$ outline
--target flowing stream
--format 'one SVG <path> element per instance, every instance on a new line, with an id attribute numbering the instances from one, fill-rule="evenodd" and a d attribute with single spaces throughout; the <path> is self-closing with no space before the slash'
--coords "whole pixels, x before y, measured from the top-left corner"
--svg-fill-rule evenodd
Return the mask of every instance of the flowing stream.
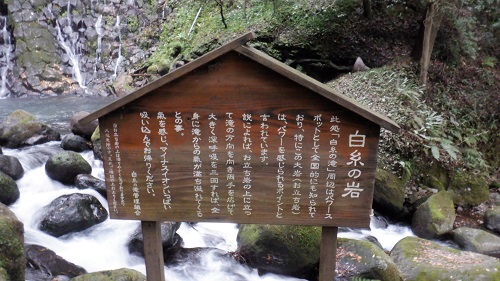
<path id="1" fill-rule="evenodd" d="M 25 225 L 25 243 L 42 245 L 52 250 L 65 259 L 85 268 L 89 272 L 116 269 L 126 267 L 145 273 L 144 259 L 128 253 L 127 244 L 132 234 L 140 225 L 140 221 L 116 220 L 109 219 L 104 222 L 84 231 L 70 234 L 58 238 L 45 234 L 38 229 L 40 210 L 61 195 L 79 192 L 93 195 L 108 209 L 107 201 L 94 190 L 80 190 L 70 186 L 65 186 L 49 178 L 45 173 L 45 163 L 50 156 L 61 150 L 59 141 L 20 149 L 3 149 L 4 154 L 18 157 L 25 170 L 25 176 L 17 181 L 21 194 L 19 200 L 9 207 Z M 256 270 L 221 258 L 209 252 L 199 260 L 171 267 L 165 267 L 166 280 L 173 281 L 225 281 L 236 280 L 247 281 L 278 280 L 291 281 L 299 279 L 271 274 L 259 276 Z M 0 99 L 0 120 L 16 109 L 24 109 L 63 133 L 69 132 L 68 121 L 73 113 L 81 110 L 92 111 L 112 101 L 110 99 L 98 98 L 59 97 L 43 99 Z M 229 252 L 235 251 L 237 247 L 236 236 L 238 231 L 236 223 L 199 223 L 193 226 L 183 223 L 177 233 L 184 239 L 184 248 L 201 247 L 213 247 Z M 378 218 L 373 218 L 371 229 L 342 231 L 338 236 L 360 239 L 370 236 L 376 237 L 385 250 L 390 250 L 401 238 L 412 235 L 410 228 L 393 225 L 380 226 Z M 89 151 L 81 154 L 91 164 L 93 176 L 103 179 L 104 175 L 102 161 L 94 159 L 93 153 Z"/>

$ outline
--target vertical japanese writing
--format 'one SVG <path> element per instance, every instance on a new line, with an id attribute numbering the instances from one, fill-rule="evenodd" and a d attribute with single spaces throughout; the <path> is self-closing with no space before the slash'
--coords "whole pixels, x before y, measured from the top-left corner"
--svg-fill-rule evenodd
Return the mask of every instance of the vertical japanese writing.
<path id="1" fill-rule="evenodd" d="M 302 167 L 303 154 L 302 150 L 303 146 L 304 136 L 302 133 L 304 130 L 303 124 L 304 118 L 304 114 L 296 114 L 296 122 L 297 128 L 300 132 L 295 133 L 293 137 L 294 141 L 294 146 L 293 177 L 292 183 L 293 192 L 292 196 L 293 202 L 291 210 L 293 215 L 299 215 L 301 210 L 300 209 L 301 193 L 303 165 Z"/>
<path id="2" fill-rule="evenodd" d="M 269 153 L 268 148 L 268 140 L 269 134 L 268 130 L 269 128 L 269 124 L 267 124 L 268 119 L 271 115 L 265 114 L 260 115 L 260 116 L 262 120 L 260 127 L 260 137 L 261 141 L 260 146 L 260 159 L 262 163 L 266 163 L 267 165 L 268 153 Z"/>
<path id="3" fill-rule="evenodd" d="M 182 114 L 181 112 L 175 112 L 174 127 L 174 131 L 182 136 L 184 136 L 184 127 L 183 123 Z"/>
<path id="4" fill-rule="evenodd" d="M 210 131 L 208 138 L 209 145 L 210 173 L 211 201 L 212 206 L 211 211 L 212 214 L 216 214 L 220 213 L 220 206 L 219 199 L 220 201 L 219 192 L 219 182 L 218 161 L 219 161 L 217 152 L 219 151 L 218 144 L 218 138 L 216 134 L 217 119 L 216 115 L 212 113 L 208 116 L 209 126 Z"/>
<path id="5" fill-rule="evenodd" d="M 195 202 L 197 203 L 196 212 L 198 217 L 203 217 L 203 214 L 201 206 L 201 202 L 203 198 L 202 178 L 203 176 L 201 154 L 201 148 L 200 143 L 202 134 L 200 126 L 200 118 L 199 114 L 195 112 L 192 117 L 191 122 L 192 129 L 191 131 L 193 147 L 193 174 L 194 182 Z"/>
<path id="6" fill-rule="evenodd" d="M 334 200 L 335 191 L 336 185 L 336 170 L 338 165 L 337 162 L 338 153 L 337 150 L 338 141 L 340 138 L 340 125 L 339 127 L 340 119 L 336 116 L 332 116 L 330 119 L 330 130 L 329 128 L 330 136 L 329 144 L 330 146 L 326 170 L 327 174 L 326 181 L 326 194 L 325 201 L 327 208 L 325 215 L 325 219 L 333 219 L 332 214 L 332 207 Z"/>
<path id="7" fill-rule="evenodd" d="M 320 138 L 321 128 L 323 124 L 322 119 L 322 115 L 320 114 L 314 116 L 314 121 L 316 125 L 314 128 L 313 140 L 311 162 L 310 161 L 309 186 L 310 187 L 309 194 L 309 215 L 314 218 L 317 212 L 317 206 L 318 202 L 315 200 L 318 196 L 318 190 L 320 163 L 321 158 L 319 150 L 320 148 Z"/>
<path id="8" fill-rule="evenodd" d="M 112 153 L 113 149 L 111 141 L 111 136 L 110 131 L 107 127 L 104 131 L 105 141 L 105 147 L 107 154 L 108 175 L 109 189 L 111 190 L 112 204 L 113 212 L 118 213 L 117 202 L 116 187 L 115 180 L 115 175 L 113 161 L 113 155 Z"/>
<path id="9" fill-rule="evenodd" d="M 141 121 L 141 133 L 143 133 L 143 140 L 144 150 L 143 148 L 144 155 L 143 160 L 145 164 L 146 168 L 146 179 L 145 181 L 148 194 L 155 196 L 155 191 L 153 187 L 154 183 L 154 177 L 152 173 L 152 160 L 153 162 L 152 156 L 151 139 L 150 137 L 151 131 L 148 126 L 150 118 L 148 112 L 144 111 L 140 113 Z"/>
<path id="10" fill-rule="evenodd" d="M 137 177 L 138 176 L 136 172 L 134 171 L 133 170 L 131 174 L 132 180 L 132 190 L 133 198 L 134 212 L 136 216 L 140 216 L 141 214 L 141 209 L 140 196 Z"/>
<path id="11" fill-rule="evenodd" d="M 344 194 L 343 192 L 342 197 L 359 198 L 361 192 L 364 191 L 364 187 L 360 187 L 360 183 L 356 180 L 362 175 L 362 171 L 357 168 L 365 165 L 362 161 L 362 157 L 361 152 L 356 149 L 350 153 L 350 161 L 346 164 L 351 168 L 348 172 L 348 177 L 353 180 L 347 183 L 347 185 L 344 189 Z M 365 142 L 366 136 L 361 134 L 356 130 L 355 134 L 349 134 L 349 147 L 365 147 Z"/>
<path id="12" fill-rule="evenodd" d="M 161 173 L 162 177 L 161 181 L 163 193 L 163 197 L 162 201 L 164 210 L 169 210 L 173 207 L 171 206 L 172 200 L 170 191 L 170 187 L 169 180 L 170 182 L 169 173 L 169 162 L 167 158 L 167 152 L 169 144 L 168 143 L 168 133 L 166 127 L 166 115 L 162 112 L 158 112 L 157 117 L 159 128 L 158 133 L 160 140 L 160 148 L 159 146 L 161 152 L 160 157 Z"/>
<path id="13" fill-rule="evenodd" d="M 120 146 L 119 140 L 118 127 L 117 123 L 113 123 L 113 135 L 115 154 L 116 170 L 117 168 L 118 183 L 120 194 L 120 204 L 125 207 L 125 199 L 123 182 L 122 171 L 121 159 Z"/>
<path id="14" fill-rule="evenodd" d="M 226 154 L 227 158 L 226 163 L 226 175 L 227 185 L 226 183 L 227 191 L 227 210 L 229 215 L 233 216 L 235 207 L 235 186 L 234 182 L 235 180 L 234 167 L 235 163 L 234 158 L 235 157 L 234 152 L 235 146 L 233 142 L 235 135 L 235 123 L 233 117 L 233 113 L 227 111 L 226 116 L 225 124 L 225 128 L 226 136 L 225 134 L 226 148 Z"/>
<path id="15" fill-rule="evenodd" d="M 278 114 L 278 121 L 282 121 L 280 125 L 277 130 L 277 134 L 279 138 L 279 143 L 277 157 L 277 162 L 278 166 L 276 180 L 277 180 L 276 201 L 277 199 L 276 205 L 277 209 L 276 214 L 276 218 L 283 218 L 283 207 L 284 201 L 283 201 L 285 181 L 284 172 L 286 158 L 285 157 L 285 153 L 284 138 L 286 134 L 287 128 L 287 122 L 285 114 Z"/>
<path id="16" fill-rule="evenodd" d="M 243 210 L 246 215 L 252 215 L 252 210 L 251 204 L 252 195 L 251 191 L 252 187 L 252 168 L 251 164 L 252 156 L 252 141 L 251 137 L 252 119 L 252 115 L 247 113 L 242 115 L 243 125 L 243 131 L 244 129 L 243 138 L 243 178 L 242 182 L 243 186 Z"/>

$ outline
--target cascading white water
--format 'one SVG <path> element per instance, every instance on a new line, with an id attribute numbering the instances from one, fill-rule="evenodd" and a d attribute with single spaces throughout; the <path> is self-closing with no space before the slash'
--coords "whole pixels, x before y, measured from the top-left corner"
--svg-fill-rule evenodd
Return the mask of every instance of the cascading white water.
<path id="1" fill-rule="evenodd" d="M 108 219 L 104 222 L 84 231 L 70 234 L 57 238 L 41 232 L 38 228 L 42 208 L 61 195 L 75 193 L 83 193 L 95 196 L 108 209 L 107 201 L 94 190 L 80 190 L 52 180 L 45 174 L 44 164 L 51 155 L 61 150 L 59 142 L 51 142 L 46 144 L 20 149 L 4 149 L 4 154 L 18 157 L 25 170 L 25 176 L 17 182 L 21 195 L 19 200 L 14 204 L 10 208 L 24 224 L 25 230 L 25 242 L 29 244 L 36 244 L 44 246 L 54 251 L 65 259 L 85 268 L 88 272 L 116 269 L 126 267 L 145 273 L 144 259 L 128 253 L 127 244 L 132 234 L 140 225 L 139 221 L 116 220 Z M 231 281 L 235 280 L 250 281 L 296 281 L 301 279 L 270 274 L 259 276 L 257 270 L 246 267 L 226 259 L 222 259 L 213 252 L 206 252 L 199 261 L 165 268 L 166 280 L 173 281 L 219 281 L 224 280 Z M 184 248 L 205 247 L 212 247 L 228 252 L 236 251 L 237 246 L 236 237 L 238 230 L 236 224 L 226 223 L 200 223 L 194 226 L 184 223 L 178 231 L 184 241 Z M 386 250 L 390 250 L 394 244 L 402 237 L 411 235 L 411 231 L 407 228 L 392 226 L 386 229 L 377 229 L 372 224 L 372 230 L 365 230 L 346 233 L 340 233 L 340 237 L 362 238 L 369 235 L 374 236 L 379 240 Z M 104 175 L 102 161 L 94 159 L 92 152 L 88 151 L 81 154 L 93 166 L 92 175 L 102 179 Z"/>
<path id="2" fill-rule="evenodd" d="M 16 182 L 21 192 L 19 200 L 9 207 L 25 225 L 25 243 L 42 245 L 52 250 L 65 259 L 85 268 L 89 272 L 122 268 L 131 268 L 145 273 L 144 259 L 128 253 L 127 244 L 132 234 L 140 225 L 139 221 L 116 220 L 108 220 L 84 231 L 70 234 L 57 238 L 40 231 L 38 227 L 42 208 L 59 196 L 76 192 L 90 194 L 98 198 L 103 205 L 108 208 L 107 200 L 93 190 L 80 190 L 70 186 L 66 186 L 52 180 L 46 175 L 44 165 L 50 156 L 61 150 L 59 141 L 18 149 L 3 149 L 3 153 L 18 158 L 25 169 L 25 176 Z M 219 281 L 223 280 L 232 281 L 296 281 L 300 279 L 269 274 L 259 276 L 256 270 L 231 262 L 207 251 L 198 262 L 182 264 L 165 268 L 166 281 Z M 77 97 L 58 97 L 43 99 L 9 99 L 0 104 L 0 117 L 13 108 L 21 108 L 34 114 L 52 126 L 56 125 L 63 132 L 69 132 L 68 121 L 74 111 L 92 111 L 112 100 L 106 99 L 92 99 Z M 236 251 L 237 225 L 228 223 L 198 223 L 194 227 L 183 223 L 177 233 L 184 239 L 184 248 L 203 247 L 214 247 L 226 252 Z M 390 250 L 394 244 L 402 238 L 412 234 L 408 227 L 392 226 L 381 228 L 372 223 L 371 230 L 356 230 L 338 233 L 340 237 L 362 238 L 368 236 L 375 236 L 386 250 Z M 92 166 L 92 175 L 102 179 L 104 175 L 102 161 L 94 159 L 92 151 L 81 153 Z"/>
<path id="3" fill-rule="evenodd" d="M 94 68 L 94 73 L 97 72 L 97 66 L 100 61 L 101 61 L 102 45 L 103 28 L 102 27 L 102 15 L 99 15 L 97 20 L 95 24 L 95 28 L 97 35 L 97 41 L 96 56 Z"/>
<path id="4" fill-rule="evenodd" d="M 115 64 L 114 73 L 111 78 L 112 78 L 112 80 L 116 79 L 119 66 L 120 66 L 120 64 L 123 60 L 124 59 L 122 55 L 122 40 L 120 24 L 120 17 L 118 14 L 116 17 L 116 22 L 114 28 L 116 31 L 118 35 L 119 43 L 118 52 L 118 56 Z"/>
<path id="5" fill-rule="evenodd" d="M 63 31 L 60 20 L 56 20 L 57 40 L 68 56 L 71 62 L 73 70 L 73 77 L 78 83 L 81 88 L 86 88 L 85 81 L 81 71 L 80 65 L 81 49 L 78 44 L 79 36 L 80 36 L 78 32 L 73 32 L 71 29 L 72 18 L 71 17 L 71 4 L 68 0 L 67 10 L 66 15 L 67 13 L 66 26 L 70 28 L 68 28 L 69 34 L 65 34 Z"/>
<path id="6" fill-rule="evenodd" d="M 52 180 L 45 174 L 44 164 L 51 155 L 61 150 L 57 141 L 20 150 L 4 149 L 4 154 L 13 156 L 19 159 L 25 170 L 25 174 L 23 178 L 17 181 L 21 194 L 19 200 L 9 207 L 24 224 L 25 230 L 25 242 L 29 244 L 36 244 L 44 246 L 54 251 L 63 258 L 84 268 L 90 272 L 115 269 L 126 267 L 145 273 L 144 259 L 128 253 L 127 244 L 132 234 L 140 225 L 139 221 L 116 220 L 108 219 L 104 222 L 84 231 L 70 234 L 57 238 L 41 232 L 38 228 L 42 208 L 61 195 L 75 193 L 83 193 L 95 196 L 108 209 L 107 201 L 94 190 L 79 190 Z M 183 264 L 173 267 L 165 267 L 166 279 L 170 281 L 203 280 L 210 281 L 233 280 L 236 275 L 239 280 L 252 281 L 294 281 L 299 279 L 271 274 L 259 276 L 256 270 L 226 260 L 207 252 L 198 263 Z M 219 223 L 199 223 L 194 228 L 184 223 L 178 232 L 183 238 L 185 247 L 213 247 L 226 251 L 236 251 L 237 224 Z M 92 175 L 103 179 L 102 161 L 94 159 L 92 152 L 85 152 L 81 154 L 93 167 Z"/>
<path id="7" fill-rule="evenodd" d="M 0 79 L 1 79 L 0 84 L 0 98 L 6 97 L 9 93 L 7 87 L 7 76 L 8 72 L 11 67 L 11 54 L 14 47 L 12 43 L 11 33 L 8 29 L 8 18 L 5 16 L 0 16 L 0 24 L 1 28 L 0 31 L 1 35 L 0 36 L 3 40 L 3 44 L 0 47 L 1 60 L 0 63 L 1 74 Z"/>

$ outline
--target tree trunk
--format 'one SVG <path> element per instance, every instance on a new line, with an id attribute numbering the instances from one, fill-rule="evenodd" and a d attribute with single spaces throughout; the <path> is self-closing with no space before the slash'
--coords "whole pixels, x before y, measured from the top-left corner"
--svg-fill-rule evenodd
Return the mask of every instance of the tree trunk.
<path id="1" fill-rule="evenodd" d="M 439 10 L 438 4 L 436 2 L 432 2 L 428 6 L 424 23 L 424 33 L 422 47 L 422 53 L 420 61 L 420 80 L 419 82 L 421 86 L 425 86 L 427 83 L 427 75 L 433 48 L 436 37 L 443 18 L 443 12 Z"/>

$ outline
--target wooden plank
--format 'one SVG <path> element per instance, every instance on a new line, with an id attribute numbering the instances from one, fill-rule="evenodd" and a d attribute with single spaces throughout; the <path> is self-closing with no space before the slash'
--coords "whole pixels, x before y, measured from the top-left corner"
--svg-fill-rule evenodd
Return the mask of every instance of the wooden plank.
<path id="1" fill-rule="evenodd" d="M 281 74 L 289 79 L 298 83 L 303 86 L 308 88 L 317 93 L 353 111 L 379 125 L 393 132 L 398 132 L 400 129 L 399 125 L 387 117 L 360 104 L 355 100 L 339 93 L 322 83 L 275 59 L 268 55 L 253 48 L 245 46 L 237 46 L 236 51 Z"/>
<path id="2" fill-rule="evenodd" d="M 142 230 L 144 245 L 144 254 L 146 265 L 146 271 L 147 281 L 165 281 L 163 253 L 161 239 L 161 229 L 160 222 L 154 221 L 141 221 Z"/>
<path id="3" fill-rule="evenodd" d="M 249 32 L 222 46 L 181 67 L 150 83 L 130 94 L 125 96 L 110 104 L 103 107 L 79 120 L 79 124 L 85 124 L 97 119 L 112 111 L 125 105 L 150 92 L 190 72 L 199 67 L 208 63 L 218 57 L 230 51 L 256 37 L 253 32 Z"/>
<path id="4" fill-rule="evenodd" d="M 99 119 L 100 123 L 106 180 L 111 218 L 149 220 L 198 221 L 223 221 L 241 223 L 257 223 L 367 227 L 371 210 L 380 126 L 263 66 L 237 53 L 233 52 L 173 82 L 168 87 L 160 88 L 124 107 Z M 358 155 L 362 165 L 354 169 L 352 155 Z M 351 137 L 363 138 L 363 145 L 351 144 Z M 243 121 L 245 115 L 251 116 L 252 121 Z M 246 72 L 244 79 L 240 77 L 243 68 Z M 198 129 L 200 137 L 193 135 Z M 252 208 L 251 213 L 246 212 L 247 207 Z M 233 135 L 229 142 L 228 131 Z M 199 147 L 194 149 L 194 139 Z M 194 118 L 198 124 L 193 126 Z"/>
<path id="5" fill-rule="evenodd" d="M 337 239 L 338 227 L 322 227 L 322 235 L 320 251 L 319 281 L 328 281 L 335 280 L 336 259 L 337 245 Z"/>

